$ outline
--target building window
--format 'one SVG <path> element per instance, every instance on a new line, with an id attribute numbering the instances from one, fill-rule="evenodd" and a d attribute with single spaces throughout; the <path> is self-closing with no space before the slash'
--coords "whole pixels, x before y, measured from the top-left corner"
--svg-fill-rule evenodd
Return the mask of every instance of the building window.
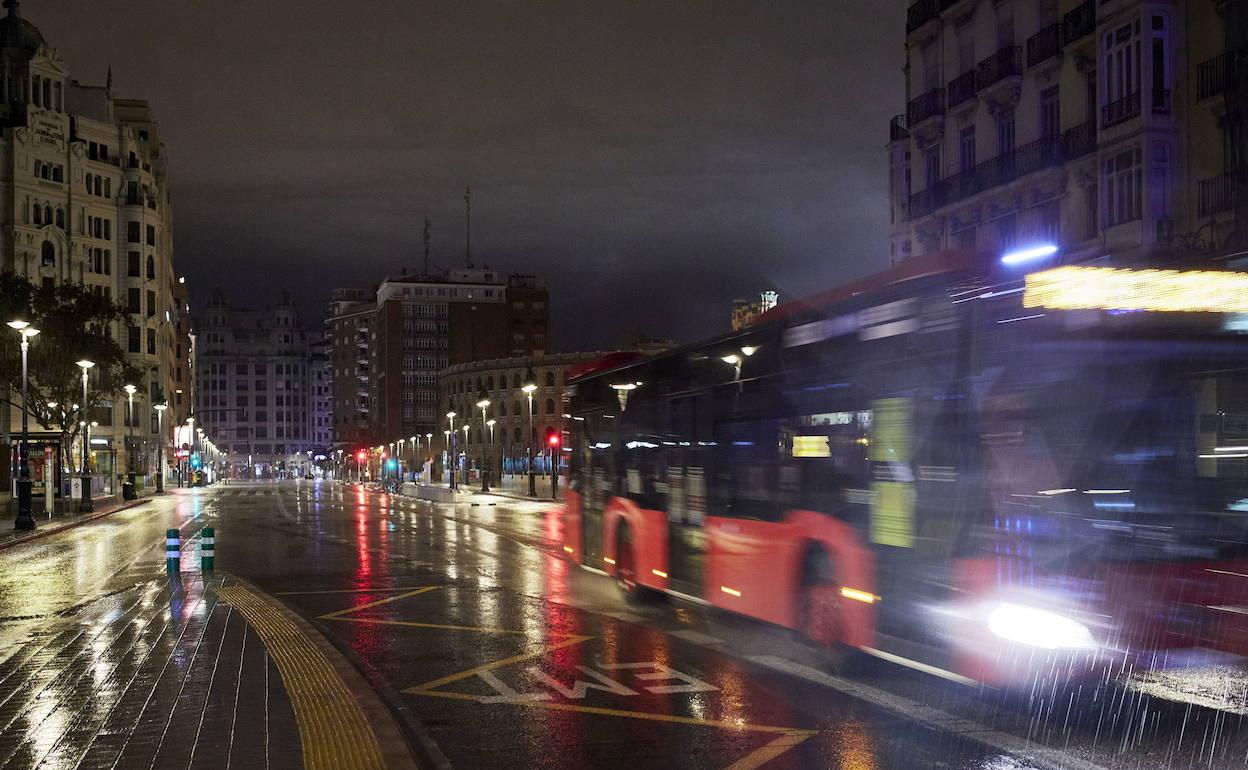
<path id="1" fill-rule="evenodd" d="M 128 312 L 134 314 L 138 314 L 142 312 L 140 290 L 137 288 L 128 288 Z"/>
<path id="2" fill-rule="evenodd" d="M 1140 89 L 1140 41 L 1134 32 L 1138 32 L 1138 21 L 1135 28 L 1129 24 L 1118 28 L 1115 32 L 1105 35 L 1105 76 L 1106 104 L 1110 105 L 1138 94 Z"/>
<path id="3" fill-rule="evenodd" d="M 137 222 L 127 222 L 127 242 L 132 243 L 141 243 L 141 223 Z"/>
<path id="4" fill-rule="evenodd" d="M 147 353 L 150 355 L 156 355 L 156 334 L 155 329 L 148 328 L 146 336 L 147 338 Z"/>
<path id="5" fill-rule="evenodd" d="M 147 258 L 147 279 L 152 280 L 156 279 L 156 274 L 154 257 L 149 254 Z"/>
<path id="6" fill-rule="evenodd" d="M 127 273 L 129 277 L 140 277 L 140 253 L 136 251 L 130 251 L 128 254 L 128 268 Z"/>
<path id="7" fill-rule="evenodd" d="M 1106 225 L 1111 227 L 1118 224 L 1135 220 L 1141 217 L 1142 162 L 1139 147 L 1123 151 L 1106 161 L 1105 168 L 1106 200 Z"/>
<path id="8" fill-rule="evenodd" d="M 1013 109 L 1005 109 L 998 112 L 997 122 L 998 154 L 1002 156 L 1009 154 L 1015 149 L 1015 117 Z"/>
<path id="9" fill-rule="evenodd" d="M 935 187 L 940 180 L 940 146 L 937 142 L 924 149 L 924 161 L 925 185 L 928 189 Z"/>
<path id="10" fill-rule="evenodd" d="M 57 227 L 61 229 L 65 229 L 65 218 L 64 209 L 58 208 L 55 213 L 55 223 Z"/>
<path id="11" fill-rule="evenodd" d="M 156 315 L 156 296 L 154 291 L 149 290 L 146 292 L 147 306 L 147 317 L 153 317 Z"/>
<path id="12" fill-rule="evenodd" d="M 140 331 L 138 327 L 131 326 L 127 328 L 128 336 L 128 351 L 135 354 L 140 353 Z"/>
<path id="13" fill-rule="evenodd" d="M 42 242 L 41 253 L 41 264 L 45 267 L 51 267 L 55 265 L 56 259 L 56 253 L 55 248 L 51 241 L 47 240 Z"/>
<path id="14" fill-rule="evenodd" d="M 1059 89 L 1057 85 L 1040 92 L 1040 136 L 1045 139 L 1056 139 L 1060 134 L 1060 120 Z"/>
<path id="15" fill-rule="evenodd" d="M 156 231 L 154 225 L 150 224 L 146 226 L 146 241 L 147 245 L 154 246 L 156 245 Z"/>
<path id="16" fill-rule="evenodd" d="M 546 399 L 546 415 L 555 415 L 555 403 L 553 399 Z"/>
<path id="17" fill-rule="evenodd" d="M 975 127 L 971 126 L 961 130 L 959 136 L 959 162 L 961 171 L 968 171 L 974 168 L 976 160 L 975 161 L 976 150 Z"/>

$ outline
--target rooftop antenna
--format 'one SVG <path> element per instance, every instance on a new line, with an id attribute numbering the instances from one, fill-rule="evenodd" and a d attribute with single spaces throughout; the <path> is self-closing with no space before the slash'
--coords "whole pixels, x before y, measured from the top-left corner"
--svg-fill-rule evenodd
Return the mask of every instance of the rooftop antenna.
<path id="1" fill-rule="evenodd" d="M 423 274 L 428 277 L 429 273 L 430 245 L 431 230 L 431 226 L 429 217 L 426 211 L 424 219 L 423 237 L 424 255 L 424 265 Z"/>
<path id="2" fill-rule="evenodd" d="M 466 232 L 466 240 L 465 265 L 467 269 L 472 269 L 473 266 L 471 258 L 471 215 L 470 192 L 470 185 L 466 187 L 465 198 Z"/>

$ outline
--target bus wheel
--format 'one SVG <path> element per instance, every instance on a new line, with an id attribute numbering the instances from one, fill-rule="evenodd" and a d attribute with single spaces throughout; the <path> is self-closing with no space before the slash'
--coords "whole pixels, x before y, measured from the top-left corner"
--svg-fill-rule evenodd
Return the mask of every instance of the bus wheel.
<path id="1" fill-rule="evenodd" d="M 617 533 L 616 564 L 616 581 L 628 602 L 633 603 L 641 603 L 647 597 L 648 591 L 637 582 L 635 556 L 631 538 L 631 532 L 627 524 L 621 524 Z"/>
<path id="2" fill-rule="evenodd" d="M 802 636 L 817 652 L 824 662 L 839 670 L 845 667 L 850 657 L 849 650 L 842 642 L 844 633 L 839 586 L 836 579 L 835 565 L 831 557 L 822 548 L 811 548 L 804 561 L 799 600 L 798 630 Z"/>

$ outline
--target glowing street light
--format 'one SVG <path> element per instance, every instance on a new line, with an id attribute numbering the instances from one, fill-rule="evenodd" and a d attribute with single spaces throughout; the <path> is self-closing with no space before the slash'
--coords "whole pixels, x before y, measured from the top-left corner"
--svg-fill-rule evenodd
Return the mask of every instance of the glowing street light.
<path id="1" fill-rule="evenodd" d="M 525 393 L 528 403 L 529 440 L 527 446 L 527 457 L 529 484 L 529 497 L 536 497 L 534 458 L 533 446 L 535 441 L 534 414 L 533 401 L 535 392 L 538 388 L 536 374 L 530 365 L 526 371 L 521 389 Z"/>
<path id="2" fill-rule="evenodd" d="M 127 437 L 129 445 L 127 455 L 127 478 L 123 486 L 123 499 L 132 500 L 137 498 L 136 483 L 136 475 L 134 471 L 135 458 L 133 434 L 134 422 L 134 415 L 133 398 L 138 389 L 132 384 L 127 384 L 122 388 L 127 395 Z"/>
<path id="3" fill-rule="evenodd" d="M 94 362 L 83 358 L 75 363 L 82 371 L 81 377 L 83 398 L 82 403 L 83 431 L 82 446 L 81 479 L 81 496 L 79 508 L 79 512 L 86 513 L 94 512 L 91 497 L 91 476 L 89 466 L 89 450 L 90 428 L 86 420 L 90 407 L 88 399 L 88 373 L 95 366 Z"/>
<path id="4" fill-rule="evenodd" d="M 18 483 L 18 510 L 14 527 L 19 530 L 32 530 L 36 527 L 32 512 L 32 481 L 29 468 L 28 425 L 29 406 L 28 401 L 28 360 L 29 340 L 40 332 L 24 320 L 8 321 L 8 326 L 16 331 L 21 339 L 20 345 L 22 374 L 22 434 L 19 452 L 20 469 Z"/>

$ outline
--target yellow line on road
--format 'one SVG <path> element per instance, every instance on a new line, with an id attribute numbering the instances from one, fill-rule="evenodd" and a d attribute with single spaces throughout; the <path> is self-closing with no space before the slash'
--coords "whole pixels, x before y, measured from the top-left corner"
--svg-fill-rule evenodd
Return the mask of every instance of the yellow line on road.
<path id="1" fill-rule="evenodd" d="M 482 672 L 509 665 L 534 658 L 552 651 L 583 642 L 593 638 L 589 636 L 572 636 L 551 645 L 546 645 L 534 651 L 504 659 L 498 660 L 404 690 L 404 692 L 419 692 L 423 694 L 430 694 L 422 691 L 431 690 L 478 674 Z"/>
<path id="2" fill-rule="evenodd" d="M 439 624 L 418 622 L 368 618 L 361 618 L 333 615 L 335 616 L 322 616 L 318 619 L 381 625 L 388 625 L 438 630 L 460 631 L 493 634 L 517 635 L 528 636 L 530 632 L 518 630 L 455 625 L 451 624 Z"/>
<path id="3" fill-rule="evenodd" d="M 410 694 L 486 703 L 504 703 L 545 709 L 695 726 L 711 727 L 736 731 L 775 734 L 776 738 L 733 763 L 725 770 L 754 770 L 797 746 L 817 733 L 816 731 L 769 725 L 762 725 L 702 719 L 673 715 L 533 700 L 498 701 L 495 696 L 480 696 L 463 693 L 417 688 L 411 688 L 403 691 Z"/>
<path id="4" fill-rule="evenodd" d="M 303 591 L 277 592 L 273 595 L 282 596 L 305 595 L 338 594 L 369 593 L 389 593 L 405 591 L 410 591 L 419 587 L 392 587 L 390 588 L 367 588 Z"/>
<path id="5" fill-rule="evenodd" d="M 324 655 L 275 602 L 243 586 L 234 585 L 218 589 L 218 596 L 233 606 L 256 631 L 277 665 L 294 710 L 302 741 L 304 766 L 308 770 L 336 770 L 342 768 L 365 770 L 381 770 L 385 767 L 379 743 L 366 718 L 344 682 Z"/>
<path id="6" fill-rule="evenodd" d="M 427 586 L 408 591 L 396 596 L 386 598 L 341 610 L 320 616 L 320 619 L 336 619 L 343 615 L 349 614 L 421 594 L 436 590 L 439 586 Z"/>

